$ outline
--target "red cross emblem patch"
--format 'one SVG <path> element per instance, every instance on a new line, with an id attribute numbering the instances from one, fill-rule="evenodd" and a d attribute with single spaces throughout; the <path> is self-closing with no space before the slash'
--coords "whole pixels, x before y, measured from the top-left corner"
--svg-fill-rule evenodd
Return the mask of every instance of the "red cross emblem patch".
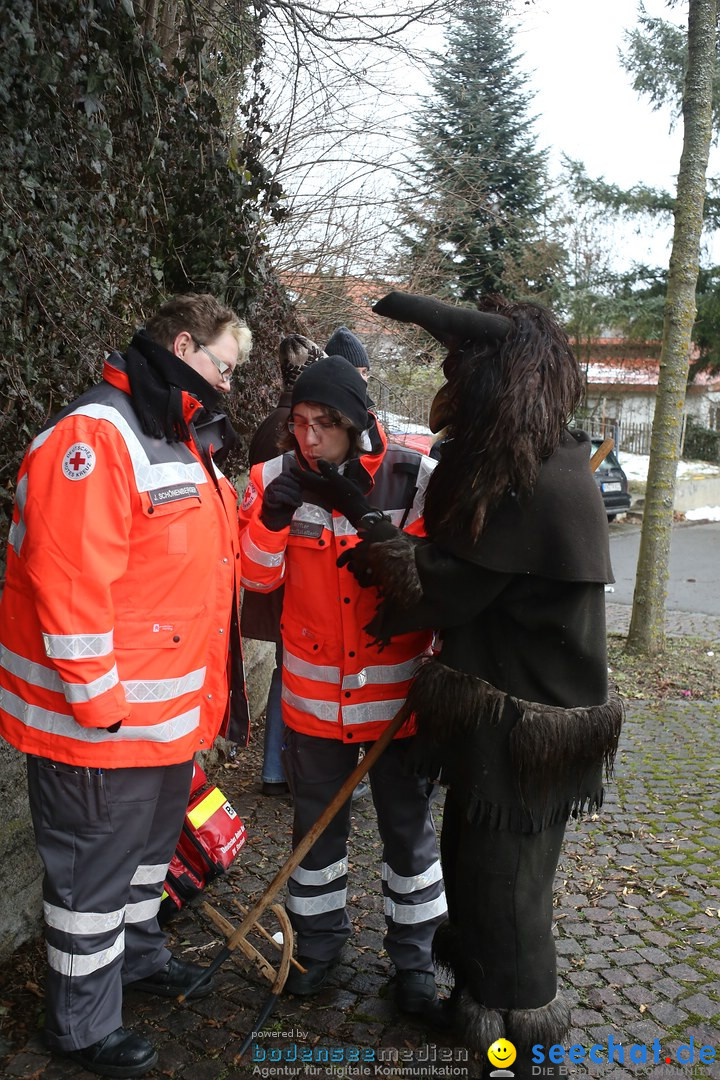
<path id="1" fill-rule="evenodd" d="M 85 479 L 94 469 L 96 462 L 96 455 L 92 448 L 84 443 L 75 443 L 69 447 L 62 460 L 62 471 L 65 477 L 73 481 Z"/>
<path id="2" fill-rule="evenodd" d="M 246 510 L 250 508 L 257 498 L 258 492 L 251 480 L 248 485 L 245 491 L 241 505 L 241 510 Z"/>

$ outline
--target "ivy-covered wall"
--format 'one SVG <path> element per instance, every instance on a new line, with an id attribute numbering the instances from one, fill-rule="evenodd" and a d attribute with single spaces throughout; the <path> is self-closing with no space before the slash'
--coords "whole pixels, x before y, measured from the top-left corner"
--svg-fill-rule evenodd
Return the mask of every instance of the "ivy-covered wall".
<path id="1" fill-rule="evenodd" d="M 47 419 L 99 377 L 104 351 L 124 347 L 135 328 L 168 296 L 183 291 L 211 291 L 245 317 L 254 331 L 254 351 L 231 402 L 232 418 L 246 438 L 274 405 L 279 386 L 276 348 L 283 333 L 302 328 L 267 262 L 263 232 L 284 214 L 281 192 L 259 161 L 259 112 L 251 99 L 236 106 L 244 67 L 258 57 L 263 39 L 254 4 L 236 0 L 224 13 L 236 22 L 219 47 L 192 18 L 195 1 L 170 5 L 182 22 L 170 33 L 160 0 L 150 20 L 143 5 L 125 0 L 4 0 L 0 29 L 0 275 L 3 297 L 0 307 L 0 576 L 17 473 L 25 448 Z M 39 927 L 40 865 L 35 853 L 25 794 L 24 757 L 0 741 L 0 957 Z M 227 117 L 238 117 L 233 135 L 227 131 Z M 160 42 L 147 34 L 159 26 L 164 34 Z"/>
<path id="2" fill-rule="evenodd" d="M 202 36 L 186 33 L 184 50 L 167 63 L 168 51 L 146 36 L 131 4 L 118 0 L 5 0 L 0 28 L 1 219 L 0 272 L 4 293 L 0 314 L 0 496 L 4 529 L 11 507 L 16 474 L 25 446 L 50 415 L 88 386 L 100 373 L 103 351 L 123 346 L 136 326 L 168 296 L 183 291 L 211 291 L 247 318 L 255 332 L 255 350 L 234 405 L 234 415 L 248 431 L 270 409 L 278 387 L 276 345 L 286 328 L 296 329 L 296 321 L 265 257 L 264 230 L 284 213 L 282 194 L 259 160 L 259 122 L 251 101 L 235 113 L 243 120 L 233 138 L 222 126 L 228 112 L 228 67 L 250 59 L 261 43 L 260 27 L 247 17 L 243 25 L 252 29 L 252 46 L 236 57 L 211 46 Z"/>

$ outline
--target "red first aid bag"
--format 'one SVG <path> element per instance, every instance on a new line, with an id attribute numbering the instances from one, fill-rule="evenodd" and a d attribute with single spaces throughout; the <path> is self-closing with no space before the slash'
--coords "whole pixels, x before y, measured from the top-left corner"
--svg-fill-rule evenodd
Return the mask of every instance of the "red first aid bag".
<path id="1" fill-rule="evenodd" d="M 167 923 L 172 916 L 202 891 L 209 882 L 226 871 L 246 841 L 246 828 L 224 795 L 215 785 L 209 784 L 202 768 L 195 762 L 188 806 L 175 853 L 168 867 L 158 919 L 161 925 Z"/>

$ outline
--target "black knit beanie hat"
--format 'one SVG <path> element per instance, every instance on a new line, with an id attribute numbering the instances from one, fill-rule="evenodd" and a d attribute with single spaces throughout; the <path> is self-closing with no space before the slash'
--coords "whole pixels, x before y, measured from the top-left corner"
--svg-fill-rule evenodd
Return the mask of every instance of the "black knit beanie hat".
<path id="1" fill-rule="evenodd" d="M 370 363 L 367 351 L 359 339 L 346 326 L 340 326 L 333 334 L 325 346 L 325 353 L 329 356 L 342 356 L 355 367 L 364 367 L 370 370 Z"/>
<path id="2" fill-rule="evenodd" d="M 303 370 L 292 388 L 291 406 L 304 402 L 312 402 L 333 408 L 349 420 L 354 428 L 360 433 L 368 427 L 370 420 L 366 404 L 367 396 L 366 384 L 359 372 L 343 356 L 328 356 L 320 359 L 310 367 Z"/>

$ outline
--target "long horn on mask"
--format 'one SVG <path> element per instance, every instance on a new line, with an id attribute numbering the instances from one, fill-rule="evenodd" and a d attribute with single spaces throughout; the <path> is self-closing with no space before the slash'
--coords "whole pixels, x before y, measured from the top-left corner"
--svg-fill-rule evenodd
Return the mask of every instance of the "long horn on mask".
<path id="1" fill-rule="evenodd" d="M 501 315 L 451 305 L 429 297 L 397 291 L 392 291 L 372 306 L 373 313 L 401 322 L 415 324 L 429 332 L 434 338 L 450 349 L 456 348 L 469 341 L 482 342 L 503 339 L 512 327 L 511 320 Z"/>

